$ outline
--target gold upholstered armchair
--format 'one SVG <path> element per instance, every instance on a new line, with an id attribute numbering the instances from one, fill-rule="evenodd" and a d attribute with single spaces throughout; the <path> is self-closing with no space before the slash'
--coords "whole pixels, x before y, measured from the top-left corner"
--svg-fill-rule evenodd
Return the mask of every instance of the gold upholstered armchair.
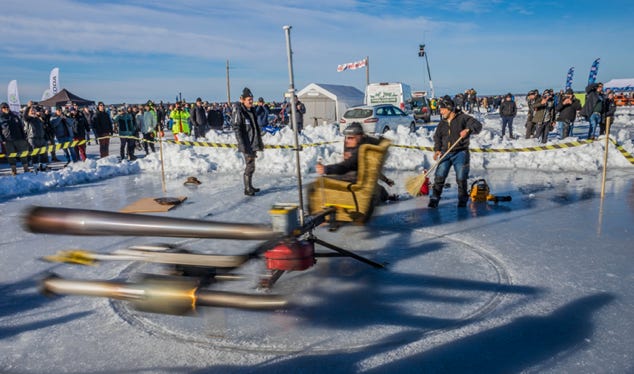
<path id="1" fill-rule="evenodd" d="M 309 210 L 312 215 L 328 207 L 336 208 L 335 221 L 364 223 L 368 221 L 373 213 L 375 204 L 377 200 L 378 182 L 391 140 L 382 138 L 378 145 L 362 144 L 359 149 L 358 161 L 357 180 L 352 182 L 337 179 L 326 176 L 322 176 L 308 186 L 308 196 Z"/>

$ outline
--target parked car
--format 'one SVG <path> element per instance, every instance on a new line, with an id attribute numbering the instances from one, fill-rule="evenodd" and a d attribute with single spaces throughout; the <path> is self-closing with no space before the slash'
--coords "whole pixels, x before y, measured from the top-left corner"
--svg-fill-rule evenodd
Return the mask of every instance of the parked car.
<path id="1" fill-rule="evenodd" d="M 429 101 L 426 97 L 418 97 L 412 99 L 413 116 L 415 120 L 421 120 L 426 123 L 431 122 L 431 109 Z"/>
<path id="2" fill-rule="evenodd" d="M 353 122 L 358 122 L 362 124 L 365 133 L 372 134 L 381 134 L 391 130 L 395 130 L 399 126 L 408 126 L 413 133 L 416 129 L 416 124 L 413 116 L 406 113 L 394 105 L 388 104 L 383 105 L 354 107 L 347 110 L 343 115 L 340 121 L 340 129 L 342 132 L 345 127 Z"/>

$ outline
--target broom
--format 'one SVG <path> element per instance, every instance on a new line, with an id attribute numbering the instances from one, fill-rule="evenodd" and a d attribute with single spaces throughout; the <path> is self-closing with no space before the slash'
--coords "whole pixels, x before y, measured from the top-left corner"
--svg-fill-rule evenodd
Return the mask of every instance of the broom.
<path id="1" fill-rule="evenodd" d="M 420 195 L 420 189 L 423 184 L 425 180 L 438 166 L 443 159 L 452 151 L 455 146 L 461 142 L 464 137 L 462 136 L 441 156 L 429 170 L 422 174 L 408 179 L 405 184 L 406 191 L 412 196 L 415 197 Z"/>

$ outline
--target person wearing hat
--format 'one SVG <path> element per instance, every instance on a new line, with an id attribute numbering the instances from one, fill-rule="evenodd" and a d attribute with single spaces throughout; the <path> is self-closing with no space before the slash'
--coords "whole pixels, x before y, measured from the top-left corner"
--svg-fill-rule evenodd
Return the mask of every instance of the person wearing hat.
<path id="1" fill-rule="evenodd" d="M 125 107 L 121 106 L 118 110 L 117 114 L 113 117 L 113 121 L 118 125 L 118 132 L 120 139 L 120 157 L 121 161 L 126 160 L 126 154 L 130 162 L 136 160 L 135 152 L 137 131 L 132 113 L 127 111 Z"/>
<path id="2" fill-rule="evenodd" d="M 604 111 L 602 115 L 603 119 L 600 124 L 600 130 L 599 135 L 605 135 L 607 128 L 611 127 L 612 123 L 613 123 L 614 117 L 616 111 L 615 93 L 609 89 L 603 106 Z"/>
<path id="3" fill-rule="evenodd" d="M 534 137 L 544 144 L 548 142 L 548 135 L 554 125 L 555 119 L 555 114 L 554 91 L 551 89 L 547 89 L 542 92 L 541 99 L 533 104 L 534 112 L 533 117 L 533 121 L 536 125 L 535 133 Z"/>
<path id="4" fill-rule="evenodd" d="M 88 122 L 86 118 L 79 109 L 73 106 L 70 110 L 69 117 L 73 130 L 73 140 L 79 142 L 84 141 L 84 144 L 78 144 L 74 149 L 77 156 L 78 160 L 85 161 L 87 157 L 86 152 L 86 137 L 90 131 L 90 127 Z"/>
<path id="5" fill-rule="evenodd" d="M 8 155 L 17 153 L 19 156 L 25 173 L 29 171 L 28 160 L 26 153 L 28 150 L 28 143 L 26 139 L 26 135 L 20 119 L 16 114 L 10 111 L 9 105 L 5 102 L 0 104 L 0 137 L 6 153 Z M 8 157 L 8 161 L 10 165 L 12 174 L 17 175 L 16 157 Z"/>
<path id="6" fill-rule="evenodd" d="M 433 159 L 437 160 L 453 146 L 452 150 L 440 161 L 435 171 L 435 177 L 433 185 L 433 192 L 428 205 L 429 208 L 437 208 L 440 200 L 443 188 L 451 167 L 455 170 L 458 192 L 458 207 L 465 207 L 469 196 L 467 188 L 467 180 L 469 175 L 470 167 L 469 138 L 471 134 L 478 134 L 482 128 L 482 124 L 474 118 L 458 109 L 449 96 L 444 96 L 439 102 L 439 108 L 441 119 L 434 133 L 434 152 Z"/>
<path id="7" fill-rule="evenodd" d="M 195 138 L 204 137 L 207 129 L 207 119 L 205 109 L 203 106 L 202 100 L 200 97 L 196 99 L 195 106 L 192 111 L 190 119 L 193 129 L 193 133 Z"/>
<path id="8" fill-rule="evenodd" d="M 528 108 L 527 119 L 525 126 L 525 138 L 528 139 L 532 138 L 534 135 L 536 127 L 536 123 L 533 121 L 535 109 L 534 110 L 534 105 L 540 100 L 540 96 L 538 90 L 534 89 L 535 90 L 531 90 L 527 93 L 526 100 Z"/>
<path id="9" fill-rule="evenodd" d="M 350 182 L 356 182 L 357 178 L 358 162 L 358 157 L 359 147 L 363 144 L 372 144 L 376 145 L 380 143 L 380 139 L 365 135 L 362 125 L 358 122 L 353 122 L 345 128 L 343 132 L 344 138 L 344 144 L 343 161 L 335 164 L 323 165 L 320 161 L 316 166 L 316 170 L 319 175 L 336 175 L 334 178 Z M 379 198 L 381 201 L 392 200 L 397 200 L 397 196 L 389 195 L 384 187 L 379 185 Z M 394 181 L 388 178 L 381 173 L 378 178 L 390 186 L 394 186 Z"/>
<path id="10" fill-rule="evenodd" d="M 237 141 L 239 151 L 242 153 L 245 160 L 245 168 L 243 176 L 244 188 L 244 195 L 252 196 L 261 189 L 255 188 L 252 183 L 252 178 L 255 171 L 255 160 L 257 156 L 257 151 L 262 151 L 264 147 L 262 140 L 260 127 L 258 126 L 256 113 L 253 104 L 253 96 L 249 88 L 245 87 L 240 97 L 240 103 L 234 108 L 231 122 Z"/>
<path id="11" fill-rule="evenodd" d="M 265 103 L 263 98 L 259 97 L 257 101 L 256 110 L 255 108 L 257 119 L 257 121 L 260 128 L 262 128 L 268 125 L 268 120 L 269 114 L 270 112 L 268 107 Z"/>
<path id="12" fill-rule="evenodd" d="M 105 107 L 104 103 L 100 101 L 97 106 L 97 110 L 93 116 L 92 121 L 93 130 L 96 138 L 99 144 L 100 156 L 102 158 L 109 156 L 109 151 L 110 137 L 114 133 L 112 120 Z"/>
<path id="13" fill-rule="evenodd" d="M 558 131 L 561 139 L 571 136 L 576 118 L 577 111 L 581 110 L 582 107 L 580 102 L 574 95 L 573 89 L 568 88 L 559 101 L 555 109 L 557 116 Z"/>
<path id="14" fill-rule="evenodd" d="M 42 114 L 34 105 L 27 108 L 24 114 L 24 128 L 27 140 L 31 150 L 41 149 L 47 145 L 46 136 Z M 34 169 L 41 171 L 47 170 L 48 157 L 46 153 L 39 152 L 31 156 Z M 39 165 L 35 166 L 37 162 Z"/>
<path id="15" fill-rule="evenodd" d="M 517 107 L 515 102 L 511 93 L 507 93 L 504 98 L 500 105 L 499 110 L 500 116 L 502 120 L 502 138 L 504 137 L 506 128 L 508 127 L 510 139 L 514 139 L 513 132 L 513 121 L 517 113 Z"/>
<path id="16" fill-rule="evenodd" d="M 190 131 L 189 125 L 189 121 L 190 115 L 189 113 L 180 102 L 175 102 L 175 108 L 170 113 L 170 119 L 172 119 L 173 123 L 171 130 L 173 134 L 176 141 L 179 141 L 179 134 L 183 134 L 188 135 Z"/>
<path id="17" fill-rule="evenodd" d="M 73 119 L 66 116 L 61 107 L 57 106 L 54 115 L 52 115 L 50 120 L 51 126 L 54 132 L 57 143 L 66 147 L 62 149 L 67 159 L 66 166 L 71 162 L 77 162 L 78 157 L 74 147 L 67 146 L 73 141 L 74 134 L 73 129 Z"/>
<path id="18" fill-rule="evenodd" d="M 150 152 L 150 149 L 154 154 L 155 150 L 155 134 L 158 128 L 157 115 L 154 109 L 154 105 L 150 105 L 151 101 L 150 101 L 146 104 L 145 104 L 142 116 L 142 125 L 141 132 L 144 140 L 143 145 L 144 150 L 147 156 Z"/>

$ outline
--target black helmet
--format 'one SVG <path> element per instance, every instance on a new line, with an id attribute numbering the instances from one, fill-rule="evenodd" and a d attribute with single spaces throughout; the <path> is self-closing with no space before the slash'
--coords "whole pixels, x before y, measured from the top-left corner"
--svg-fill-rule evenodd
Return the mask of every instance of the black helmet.
<path id="1" fill-rule="evenodd" d="M 357 122 L 353 122 L 345 128 L 343 132 L 344 135 L 363 135 L 364 133 L 363 127 L 362 127 L 361 123 Z"/>

